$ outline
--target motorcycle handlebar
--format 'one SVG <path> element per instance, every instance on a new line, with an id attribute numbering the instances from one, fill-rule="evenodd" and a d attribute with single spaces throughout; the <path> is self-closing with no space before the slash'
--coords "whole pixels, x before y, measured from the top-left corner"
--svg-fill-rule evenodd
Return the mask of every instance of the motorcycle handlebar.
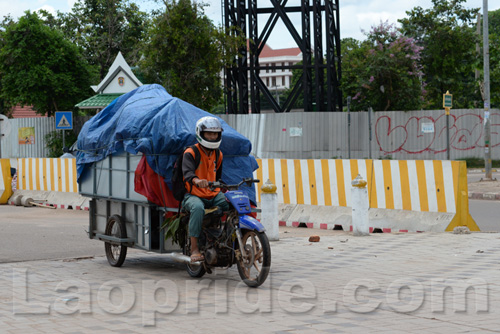
<path id="1" fill-rule="evenodd" d="M 249 186 L 253 183 L 258 183 L 261 181 L 258 179 L 248 178 L 244 178 L 242 181 L 237 184 L 230 185 L 226 184 L 221 181 L 209 182 L 209 188 L 212 190 L 218 188 L 222 189 L 231 190 L 237 189 L 244 183 L 245 183 Z"/>

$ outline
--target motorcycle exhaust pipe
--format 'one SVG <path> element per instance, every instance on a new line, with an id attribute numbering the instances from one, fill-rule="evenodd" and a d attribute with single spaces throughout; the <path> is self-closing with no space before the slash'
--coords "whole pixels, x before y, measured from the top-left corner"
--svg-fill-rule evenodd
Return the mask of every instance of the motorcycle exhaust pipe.
<path id="1" fill-rule="evenodd" d="M 189 256 L 179 253 L 178 253 L 175 252 L 170 254 L 170 258 L 177 262 L 182 263 L 193 264 L 198 265 L 202 264 L 198 261 L 199 262 L 191 262 L 191 258 Z"/>

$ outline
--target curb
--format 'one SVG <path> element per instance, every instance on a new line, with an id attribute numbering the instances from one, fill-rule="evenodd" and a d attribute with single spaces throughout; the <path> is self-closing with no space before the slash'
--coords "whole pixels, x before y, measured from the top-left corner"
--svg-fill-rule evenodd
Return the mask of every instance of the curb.
<path id="1" fill-rule="evenodd" d="M 77 210 L 89 211 L 89 207 L 83 206 L 77 206 L 67 205 L 55 204 L 41 203 L 41 205 L 57 209 Z M 9 201 L 8 204 L 11 205 L 16 206 L 16 205 L 14 201 Z"/>
<path id="2" fill-rule="evenodd" d="M 477 168 L 470 168 L 472 169 L 468 169 L 467 172 L 472 174 L 477 173 L 485 173 L 486 171 L 485 169 Z M 498 172 L 498 169 L 496 168 L 494 168 L 490 171 L 494 172 Z"/>
<path id="3" fill-rule="evenodd" d="M 318 224 L 319 223 L 297 222 L 288 222 L 280 220 L 279 222 L 279 226 L 293 227 L 297 228 L 318 229 L 324 229 L 334 230 L 338 228 L 336 227 L 341 227 L 341 225 L 334 225 L 322 223 Z M 408 233 L 408 230 L 400 229 L 398 230 L 389 228 L 385 228 L 369 227 L 369 233 Z M 348 232 L 353 232 L 353 226 L 351 225 Z M 426 231 L 415 231 L 415 233 L 422 233 Z"/>
<path id="4" fill-rule="evenodd" d="M 483 193 L 473 192 L 469 192 L 468 194 L 468 198 L 470 199 L 489 200 L 500 200 L 500 193 Z"/>

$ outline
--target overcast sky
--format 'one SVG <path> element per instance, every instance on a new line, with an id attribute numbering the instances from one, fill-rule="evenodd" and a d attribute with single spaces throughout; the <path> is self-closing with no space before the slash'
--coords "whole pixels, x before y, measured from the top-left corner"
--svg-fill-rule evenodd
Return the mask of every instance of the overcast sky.
<path id="1" fill-rule="evenodd" d="M 417 6 L 427 9 L 432 7 L 432 0 L 340 0 L 340 28 L 341 38 L 351 37 L 363 41 L 365 37 L 362 31 L 369 31 L 372 26 L 384 21 L 396 24 L 398 19 L 406 17 L 406 12 Z M 16 18 L 23 15 L 23 11 L 44 9 L 54 13 L 58 10 L 64 12 L 70 11 L 76 0 L 0 0 L 0 17 L 9 14 Z M 279 22 L 273 32 L 267 44 L 274 49 L 296 46 L 283 24 Z M 205 8 L 205 12 L 217 25 L 221 23 L 221 0 L 204 0 L 209 6 Z M 141 9 L 147 11 L 157 6 L 153 0 L 135 0 Z M 483 0 L 468 0 L 465 5 L 468 8 L 482 8 Z M 500 8 L 500 0 L 488 0 L 489 12 Z M 292 23 L 297 24 L 297 28 L 300 33 L 300 14 L 292 14 L 291 17 Z M 271 7 L 271 0 L 258 0 L 258 7 Z M 300 0 L 288 0 L 287 5 L 300 5 Z M 265 25 L 265 16 L 258 16 L 260 27 Z"/>

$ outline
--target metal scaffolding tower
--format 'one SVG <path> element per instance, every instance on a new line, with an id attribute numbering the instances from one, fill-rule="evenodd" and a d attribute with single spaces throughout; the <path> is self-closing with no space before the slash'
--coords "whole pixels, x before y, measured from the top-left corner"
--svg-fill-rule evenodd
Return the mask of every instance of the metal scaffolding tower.
<path id="1" fill-rule="evenodd" d="M 272 7 L 258 8 L 256 0 L 248 0 L 248 7 L 245 0 L 223 0 L 224 25 L 228 28 L 237 27 L 238 34 L 244 34 L 249 43 L 247 48 L 240 49 L 240 55 L 235 59 L 234 66 L 225 70 L 226 111 L 231 114 L 245 114 L 250 112 L 249 103 L 250 98 L 251 113 L 260 113 L 260 100 L 261 94 L 269 103 L 275 112 L 289 112 L 301 94 L 303 98 L 303 107 L 305 111 L 342 111 L 342 98 L 339 86 L 341 75 L 339 19 L 339 0 L 301 0 L 301 6 L 286 6 L 288 0 L 269 0 Z M 280 18 L 301 51 L 303 59 L 301 65 L 287 65 L 263 67 L 259 66 L 259 57 L 274 27 Z M 260 77 L 259 72 L 267 69 L 272 70 L 294 69 L 301 70 L 301 77 L 291 89 L 290 93 L 282 105 L 277 102 Z M 300 34 L 289 18 L 289 13 L 301 13 L 302 30 Z M 267 17 L 263 29 L 259 32 L 259 17 L 263 14 Z M 314 50 L 311 41 L 311 27 L 313 39 Z"/>

